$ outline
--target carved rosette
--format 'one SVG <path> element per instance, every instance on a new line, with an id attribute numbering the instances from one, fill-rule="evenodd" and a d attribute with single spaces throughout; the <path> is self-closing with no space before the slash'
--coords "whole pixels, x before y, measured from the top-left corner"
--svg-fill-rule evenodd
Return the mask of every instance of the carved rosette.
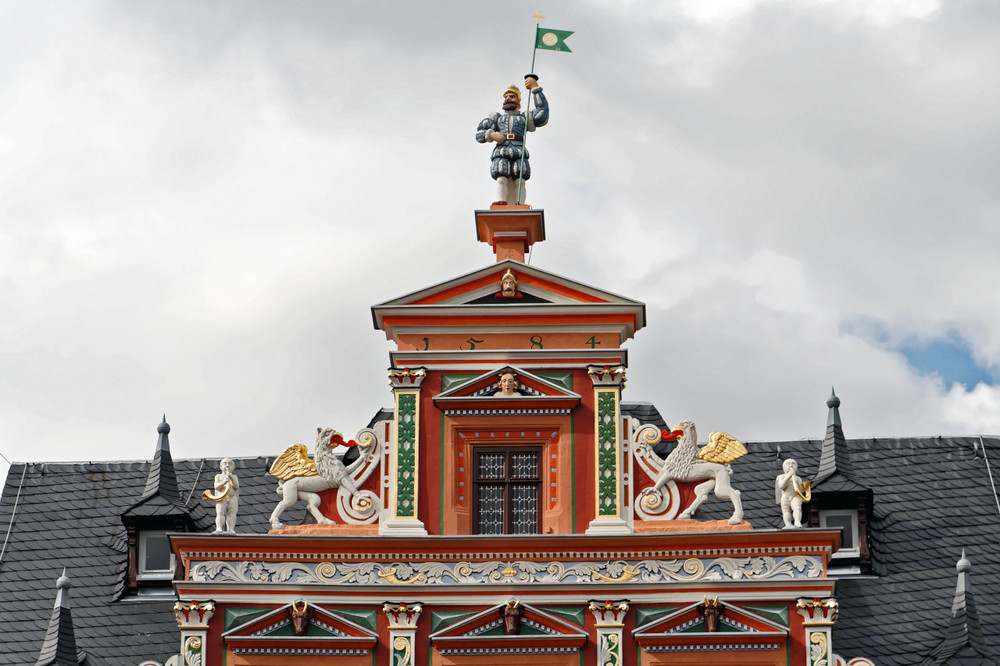
<path id="1" fill-rule="evenodd" d="M 588 528 L 587 533 L 630 533 L 623 516 L 621 421 L 620 408 L 621 390 L 625 382 L 625 368 L 621 366 L 588 366 L 588 374 L 594 383 L 595 427 L 595 480 L 596 518 Z"/>
<path id="2" fill-rule="evenodd" d="M 395 397 L 395 438 L 390 453 L 390 495 L 388 520 L 380 524 L 380 533 L 386 534 L 391 533 L 415 535 L 423 535 L 427 532 L 418 517 L 417 497 L 419 492 L 418 481 L 419 459 L 419 407 L 420 385 L 426 376 L 426 368 L 394 368 L 389 370 L 389 378 Z"/>
<path id="3" fill-rule="evenodd" d="M 598 654 L 598 663 L 602 666 L 617 666 L 624 663 L 622 654 L 623 632 L 625 616 L 630 607 L 627 600 L 612 601 L 591 601 L 588 608 L 594 615 L 596 622 Z"/>
<path id="4" fill-rule="evenodd" d="M 839 605 L 835 598 L 818 599 L 810 599 L 802 598 L 797 600 L 797 610 L 802 617 L 806 634 L 807 666 L 831 666 L 836 662 L 832 650 L 832 627 L 838 617 Z"/>
<path id="5" fill-rule="evenodd" d="M 417 623 L 422 612 L 422 605 L 418 603 L 409 604 L 405 603 L 396 604 L 387 603 L 383 604 L 383 611 L 388 619 L 390 631 L 390 644 L 392 656 L 391 662 L 396 666 L 414 666 L 414 651 Z"/>

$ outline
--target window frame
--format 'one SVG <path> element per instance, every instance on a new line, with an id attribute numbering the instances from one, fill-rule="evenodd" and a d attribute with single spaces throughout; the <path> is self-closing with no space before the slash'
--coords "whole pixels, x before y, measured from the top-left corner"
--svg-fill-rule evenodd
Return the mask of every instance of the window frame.
<path id="1" fill-rule="evenodd" d="M 176 558 L 171 548 L 169 554 L 169 563 L 168 568 L 147 570 L 145 566 L 147 543 L 152 538 L 166 538 L 168 550 L 170 547 L 168 534 L 172 531 L 165 529 L 140 529 L 138 533 L 136 576 L 137 582 L 162 581 L 169 581 L 173 579 L 176 566 Z"/>
<path id="2" fill-rule="evenodd" d="M 850 526 L 854 547 L 850 548 L 841 547 L 837 552 L 832 555 L 832 559 L 839 559 L 858 558 L 860 555 L 860 519 L 858 509 L 838 509 L 830 508 L 828 509 L 819 509 L 818 514 L 819 526 L 825 528 L 835 528 L 838 526 L 832 525 L 828 525 L 827 520 L 831 517 L 847 516 L 850 520 Z"/>
<path id="3" fill-rule="evenodd" d="M 471 446 L 471 479 L 472 511 L 471 520 L 472 534 L 490 536 L 494 534 L 482 532 L 481 494 L 480 489 L 484 486 L 503 486 L 503 531 L 500 535 L 533 535 L 542 533 L 542 514 L 544 510 L 544 484 L 546 460 L 545 456 L 546 448 L 543 442 L 522 443 L 509 446 L 477 445 Z M 512 506 L 513 500 L 511 489 L 515 485 L 532 485 L 535 489 L 535 523 L 532 532 L 513 533 L 511 529 L 514 511 Z M 504 454 L 504 470 L 503 479 L 479 479 L 479 462 L 481 454 L 500 453 Z M 536 458 L 535 478 L 510 478 L 510 460 L 512 455 L 518 453 L 534 453 Z"/>

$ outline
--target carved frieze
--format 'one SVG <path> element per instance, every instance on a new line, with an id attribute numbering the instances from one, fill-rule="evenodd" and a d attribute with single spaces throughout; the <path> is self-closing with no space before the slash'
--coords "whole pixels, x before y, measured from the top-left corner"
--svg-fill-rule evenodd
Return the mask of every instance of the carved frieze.
<path id="1" fill-rule="evenodd" d="M 731 558 L 596 561 L 572 562 L 551 561 L 419 562 L 329 562 L 192 561 L 190 580 L 203 582 L 269 583 L 360 585 L 434 585 L 589 584 L 632 584 L 707 581 L 729 581 L 808 578 L 819 578 L 822 573 L 822 559 L 818 556 L 802 555 L 777 558 L 766 556 Z"/>

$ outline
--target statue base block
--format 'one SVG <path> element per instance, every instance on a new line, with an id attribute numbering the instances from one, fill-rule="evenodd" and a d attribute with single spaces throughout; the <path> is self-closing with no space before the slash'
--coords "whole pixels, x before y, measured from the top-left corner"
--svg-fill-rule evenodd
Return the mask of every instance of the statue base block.
<path id="1" fill-rule="evenodd" d="M 287 525 L 280 529 L 270 529 L 267 534 L 280 534 L 285 535 L 289 534 L 310 535 L 378 535 L 378 525 L 320 524 L 305 524 L 303 525 Z"/>
<path id="2" fill-rule="evenodd" d="M 633 525 L 633 533 L 671 533 L 694 532 L 740 531 L 753 529 L 750 523 L 744 520 L 736 524 L 729 524 L 728 520 L 719 520 L 700 521 L 690 520 L 635 521 Z"/>

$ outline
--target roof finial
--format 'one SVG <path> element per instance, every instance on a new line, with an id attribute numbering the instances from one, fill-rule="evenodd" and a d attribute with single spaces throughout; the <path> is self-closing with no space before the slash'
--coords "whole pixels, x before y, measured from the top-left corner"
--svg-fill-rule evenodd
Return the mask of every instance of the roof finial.
<path id="1" fill-rule="evenodd" d="M 165 413 L 164 413 L 162 422 L 157 426 L 157 432 L 162 435 L 169 434 L 171 428 L 167 422 L 166 423 Z"/>
<path id="2" fill-rule="evenodd" d="M 831 395 L 826 402 L 829 409 L 827 426 L 841 426 L 839 411 L 839 407 L 841 403 L 840 399 L 836 395 L 833 387 L 831 387 Z"/>
<path id="3" fill-rule="evenodd" d="M 966 555 L 964 547 L 962 551 L 961 557 L 957 563 L 956 568 L 959 573 L 966 573 L 970 571 L 972 567 L 970 560 L 968 560 Z"/>

